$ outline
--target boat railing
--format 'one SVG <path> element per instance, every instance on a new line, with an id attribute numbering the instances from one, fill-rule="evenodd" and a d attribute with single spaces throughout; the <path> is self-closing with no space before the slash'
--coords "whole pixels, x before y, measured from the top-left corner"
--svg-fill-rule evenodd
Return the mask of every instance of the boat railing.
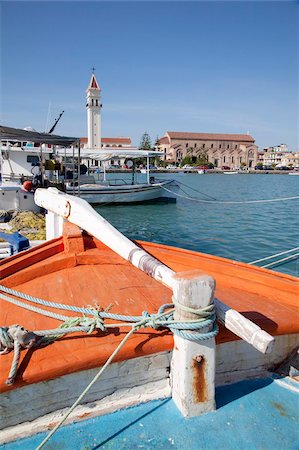
<path id="1" fill-rule="evenodd" d="M 130 180 L 126 180 L 121 178 L 112 178 L 114 179 L 109 179 L 105 181 L 111 186 L 126 185 L 130 185 L 132 184 Z"/>

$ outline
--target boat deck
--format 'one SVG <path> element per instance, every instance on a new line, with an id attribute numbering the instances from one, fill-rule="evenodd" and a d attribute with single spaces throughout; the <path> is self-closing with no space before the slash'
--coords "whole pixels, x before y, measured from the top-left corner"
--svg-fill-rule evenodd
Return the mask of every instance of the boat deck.
<path id="1" fill-rule="evenodd" d="M 69 226 L 66 230 L 65 236 L 49 242 L 0 262 L 1 284 L 27 294 L 51 301 L 79 306 L 98 306 L 104 309 L 111 305 L 110 313 L 141 315 L 144 310 L 154 314 L 162 304 L 171 302 L 172 291 L 133 266 L 97 240 L 86 234 L 82 236 L 76 226 Z M 151 254 L 177 272 L 195 270 L 199 269 L 215 278 L 217 286 L 216 297 L 228 305 L 242 313 L 270 333 L 276 335 L 286 335 L 299 333 L 298 308 L 299 287 L 297 278 L 217 257 L 150 243 L 138 243 Z M 1 355 L 0 389 L 4 391 L 82 370 L 97 367 L 104 363 L 129 330 L 129 328 L 117 329 L 105 336 L 101 332 L 88 335 L 74 335 L 67 336 L 46 347 L 35 350 L 23 351 L 17 379 L 13 387 L 4 384 L 12 362 L 12 353 Z M 173 336 L 168 330 L 160 331 L 149 329 L 141 329 L 133 335 L 115 358 L 115 362 L 160 352 L 173 350 Z M 61 323 L 55 320 L 2 301 L 1 306 L 1 326 L 7 326 L 17 323 L 31 331 L 55 328 Z M 238 339 L 235 335 L 222 327 L 216 340 L 217 344 Z M 73 315 L 64 310 L 63 315 Z"/>
<path id="2" fill-rule="evenodd" d="M 298 422 L 299 418 L 298 401 L 299 388 L 291 379 L 268 379 L 241 382 L 236 384 L 216 389 L 217 411 L 195 418 L 187 419 L 183 418 L 171 399 L 167 399 L 145 403 L 134 407 L 103 416 L 76 423 L 60 428 L 45 447 L 54 450 L 120 449 L 150 449 L 212 450 L 216 449 L 231 450 L 249 449 L 254 450 L 278 450 L 282 449 L 293 450 L 298 450 Z M 35 436 L 0 446 L 2 450 L 35 449 L 42 441 L 47 433 L 42 433 Z"/>

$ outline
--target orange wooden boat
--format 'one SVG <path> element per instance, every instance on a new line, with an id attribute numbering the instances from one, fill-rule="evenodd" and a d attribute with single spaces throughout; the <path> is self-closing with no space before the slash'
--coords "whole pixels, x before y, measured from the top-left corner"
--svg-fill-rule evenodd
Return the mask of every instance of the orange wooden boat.
<path id="1" fill-rule="evenodd" d="M 63 236 L 59 237 L 0 262 L 1 285 L 31 296 L 54 302 L 86 308 L 92 307 L 102 311 L 110 307 L 109 312 L 137 316 L 146 311 L 151 314 L 156 313 L 162 304 L 171 303 L 173 294 L 172 290 L 122 257 L 98 239 L 72 223 L 65 221 Z M 216 279 L 215 297 L 275 337 L 272 353 L 261 354 L 222 325 L 216 339 L 216 385 L 265 375 L 284 360 L 298 344 L 299 325 L 298 314 L 298 278 L 218 257 L 152 243 L 136 241 L 136 245 L 177 273 L 200 271 Z M 15 382 L 11 386 L 5 383 L 12 364 L 13 352 L 1 355 L 1 378 L 2 404 L 7 408 L 2 427 L 7 428 L 39 417 L 70 405 L 98 367 L 102 366 L 126 334 L 128 330 L 116 325 L 109 333 L 98 331 L 89 334 L 75 333 L 62 337 L 51 345 L 23 350 Z M 143 328 L 134 333 L 115 357 L 101 385 L 87 394 L 85 402 L 106 398 L 119 390 L 141 386 L 156 385 L 158 398 L 169 381 L 169 368 L 173 345 L 173 334 L 168 330 Z M 53 329 L 60 323 L 56 319 L 42 315 L 3 300 L 4 296 L 16 297 L 1 290 L 1 326 L 7 327 L 17 323 L 29 331 Z M 72 205 L 62 215 L 77 223 L 70 213 Z M 79 314 L 64 310 L 63 315 L 72 317 Z M 44 310 L 53 311 L 52 307 L 46 306 Z M 29 400 L 34 397 L 34 408 Z M 32 304 L 27 300 L 21 299 L 26 304 Z"/>

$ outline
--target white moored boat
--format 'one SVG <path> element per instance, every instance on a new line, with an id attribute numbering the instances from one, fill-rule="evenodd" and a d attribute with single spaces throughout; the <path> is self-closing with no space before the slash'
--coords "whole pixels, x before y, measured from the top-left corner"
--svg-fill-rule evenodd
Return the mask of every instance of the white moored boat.
<path id="1" fill-rule="evenodd" d="M 89 203 L 94 205 L 106 203 L 134 203 L 151 201 L 161 199 L 175 201 L 175 197 L 172 198 L 166 188 L 174 181 L 170 180 L 171 181 L 157 181 L 152 183 L 132 184 L 82 184 L 79 189 L 78 186 L 74 188 L 70 186 L 66 191 L 67 193 L 76 195 L 87 201 Z"/>
<path id="2" fill-rule="evenodd" d="M 120 204 L 145 202 L 158 200 L 176 202 L 175 195 L 170 192 L 168 188 L 175 181 L 171 180 L 156 180 L 154 176 L 150 176 L 150 169 L 149 158 L 153 157 L 162 156 L 162 152 L 132 149 L 119 149 L 105 148 L 97 151 L 91 150 L 83 150 L 79 155 L 75 153 L 73 158 L 81 159 L 85 161 L 90 159 L 97 160 L 102 164 L 103 172 L 103 178 L 97 181 L 91 176 L 78 176 L 66 184 L 66 193 L 79 196 L 91 204 L 116 203 Z M 132 171 L 132 179 L 107 179 L 105 163 L 116 158 L 127 160 L 127 165 Z M 146 181 L 138 182 L 135 176 L 134 158 L 146 158 L 147 162 L 146 169 L 142 169 L 147 176 Z M 67 148 L 69 156 L 74 151 Z"/>

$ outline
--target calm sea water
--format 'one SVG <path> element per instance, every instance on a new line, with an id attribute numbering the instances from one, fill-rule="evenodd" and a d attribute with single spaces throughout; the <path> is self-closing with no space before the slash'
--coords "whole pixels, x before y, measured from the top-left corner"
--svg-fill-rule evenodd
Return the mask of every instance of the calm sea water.
<path id="1" fill-rule="evenodd" d="M 244 262 L 248 262 L 291 249 L 299 246 L 299 200 L 284 201 L 269 203 L 241 204 L 225 204 L 224 201 L 240 201 L 299 196 L 299 177 L 284 175 L 260 174 L 225 175 L 171 174 L 155 174 L 156 178 L 162 179 L 171 178 L 183 184 L 178 193 L 183 196 L 199 199 L 207 199 L 206 194 L 224 203 L 202 203 L 179 197 L 176 204 L 152 204 L 117 206 L 98 206 L 96 210 L 129 238 L 150 241 L 207 253 Z M 299 259 L 276 267 L 272 269 L 299 277 Z M 145 180 L 145 175 L 138 175 L 138 181 Z M 115 179 L 115 174 L 109 174 Z"/>

